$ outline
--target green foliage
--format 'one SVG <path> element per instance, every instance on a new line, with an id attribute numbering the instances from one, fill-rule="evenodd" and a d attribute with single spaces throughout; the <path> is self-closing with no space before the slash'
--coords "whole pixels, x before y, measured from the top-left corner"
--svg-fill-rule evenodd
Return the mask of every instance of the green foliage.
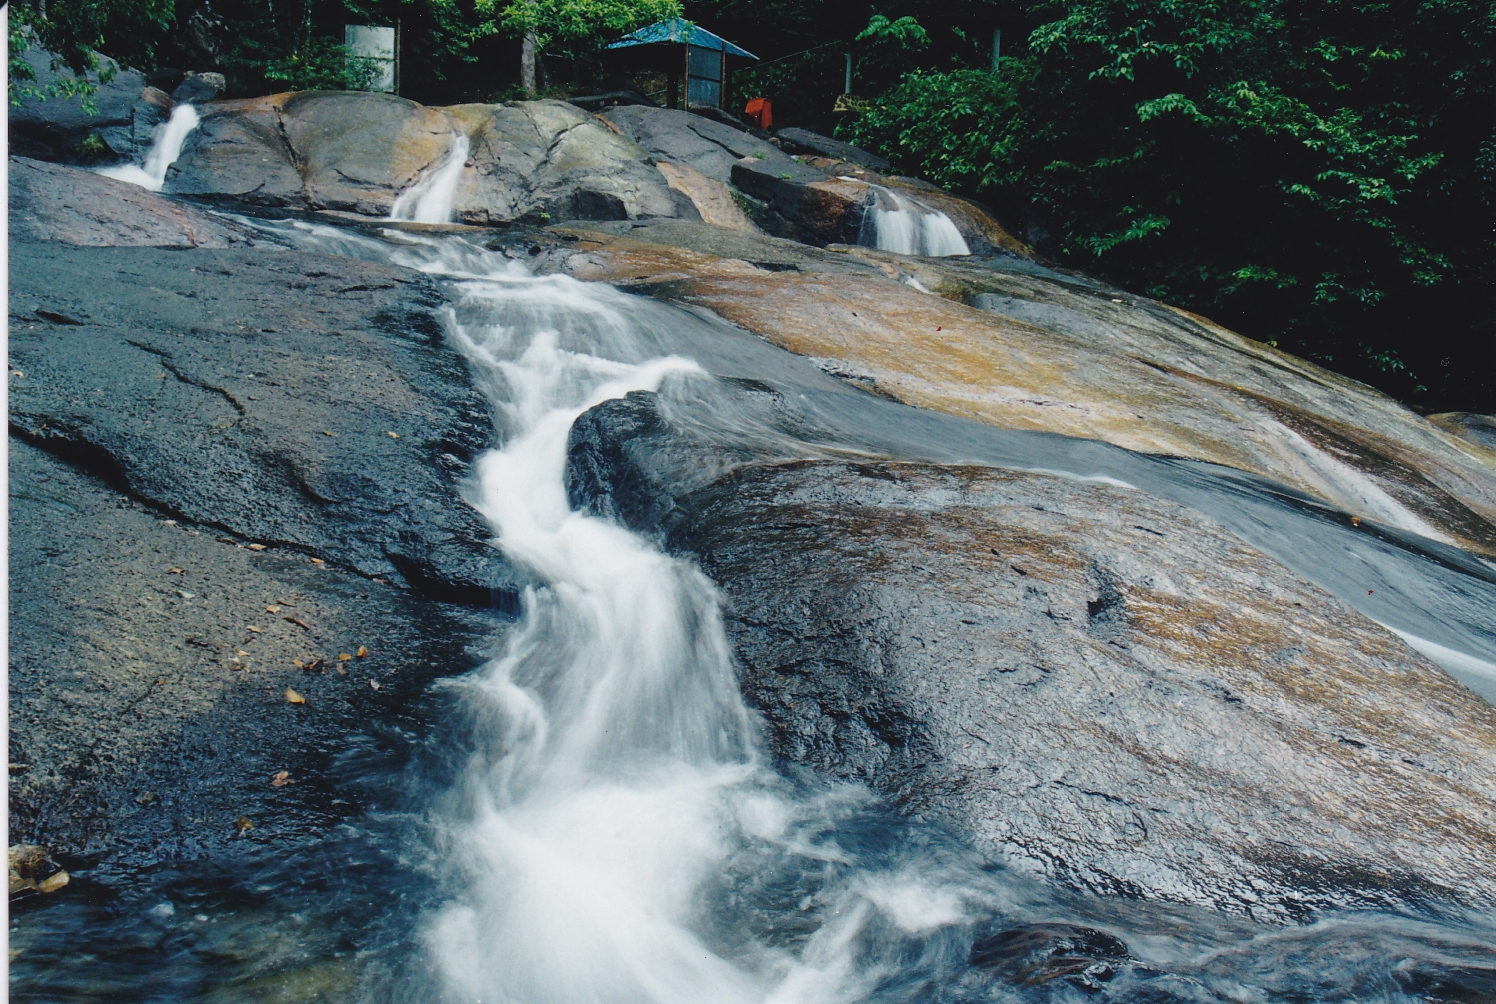
<path id="1" fill-rule="evenodd" d="M 98 58 L 96 51 L 107 45 L 111 56 L 128 65 L 153 66 L 156 40 L 172 21 L 174 0 L 14 0 L 9 6 L 8 95 L 11 105 L 17 105 L 25 98 L 84 97 L 86 107 L 98 88 L 94 80 L 108 81 L 114 76 L 114 65 Z M 34 71 L 20 55 L 33 47 L 52 53 L 51 67 L 57 78 L 45 85 L 37 85 Z"/>
<path id="2" fill-rule="evenodd" d="M 847 131 L 847 137 L 944 186 L 971 191 L 1051 221 L 1057 240 L 1052 252 L 1073 265 L 1203 313 L 1433 407 L 1496 405 L 1496 358 L 1489 318 L 1496 248 L 1491 233 L 1496 117 L 1492 54 L 1496 49 L 1496 7 L 1459 0 L 1351 4 L 1327 0 L 1081 0 L 1037 7 L 1052 14 L 995 76 L 985 69 L 910 72 Z"/>
<path id="3" fill-rule="evenodd" d="M 476 0 L 476 7 L 480 14 L 493 17 L 495 25 L 518 36 L 533 32 L 539 48 L 564 56 L 577 57 L 593 54 L 605 44 L 630 31 L 661 20 L 681 16 L 683 8 L 678 0 L 508 0 Z"/>

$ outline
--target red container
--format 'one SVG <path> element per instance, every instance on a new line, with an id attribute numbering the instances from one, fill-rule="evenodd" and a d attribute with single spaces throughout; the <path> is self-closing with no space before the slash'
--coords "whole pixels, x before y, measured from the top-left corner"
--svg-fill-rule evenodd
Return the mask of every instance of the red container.
<path id="1" fill-rule="evenodd" d="M 744 111 L 745 116 L 759 128 L 767 130 L 772 128 L 772 102 L 768 99 L 761 97 L 756 97 L 747 102 Z"/>

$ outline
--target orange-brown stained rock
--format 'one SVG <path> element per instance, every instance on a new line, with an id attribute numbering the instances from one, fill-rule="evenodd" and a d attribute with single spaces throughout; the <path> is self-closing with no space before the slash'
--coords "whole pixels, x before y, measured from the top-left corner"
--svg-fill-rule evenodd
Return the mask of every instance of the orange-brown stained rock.
<path id="1" fill-rule="evenodd" d="M 1137 894 L 1280 919 L 1335 905 L 1393 905 L 1431 896 L 1490 909 L 1496 898 L 1496 711 L 1385 631 L 1189 509 L 1135 491 L 1041 475 L 917 465 L 810 462 L 742 469 L 685 498 L 669 538 L 672 548 L 692 552 L 727 595 L 726 619 L 743 671 L 744 694 L 765 714 L 776 753 L 818 769 L 872 782 L 906 810 L 947 817 L 983 850 L 1014 865 L 1107 893 Z"/>
<path id="2" fill-rule="evenodd" d="M 625 236 L 587 232 L 566 268 L 579 278 L 608 280 L 709 309 L 793 352 L 829 362 L 900 401 L 997 425 L 1103 440 L 1132 450 L 1206 460 L 1262 475 L 1369 518 L 1496 555 L 1496 468 L 1485 454 L 1376 391 L 1199 318 L 1080 278 L 944 259 L 915 259 L 862 248 L 843 249 L 847 264 L 838 268 L 828 253 L 795 271 L 765 272 L 746 263 L 773 259 L 779 240 L 733 238 L 729 258 L 709 254 L 710 240 L 692 236 L 688 224 L 674 223 Z M 913 279 L 938 296 L 901 281 Z"/>

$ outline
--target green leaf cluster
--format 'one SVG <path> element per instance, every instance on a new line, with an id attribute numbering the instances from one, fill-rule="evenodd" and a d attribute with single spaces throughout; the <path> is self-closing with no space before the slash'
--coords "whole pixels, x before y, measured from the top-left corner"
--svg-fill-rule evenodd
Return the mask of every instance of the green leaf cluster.
<path id="1" fill-rule="evenodd" d="M 534 34 L 539 48 L 564 58 L 577 58 L 595 54 L 602 46 L 628 32 L 655 22 L 681 16 L 683 9 L 679 0 L 508 0 L 476 0 L 476 7 L 480 14 L 493 18 L 495 27 L 517 35 Z"/>
<path id="2" fill-rule="evenodd" d="M 1335 0 L 1077 0 L 1031 7 L 1043 20 L 1000 68 L 913 69 L 845 132 L 847 137 L 944 186 L 982 195 L 1052 231 L 1051 252 L 1068 263 L 1163 299 L 1192 308 L 1431 407 L 1496 408 L 1496 344 L 1491 325 L 1496 245 L 1492 238 L 1496 125 L 1496 6 L 1462 0 L 1357 3 Z"/>

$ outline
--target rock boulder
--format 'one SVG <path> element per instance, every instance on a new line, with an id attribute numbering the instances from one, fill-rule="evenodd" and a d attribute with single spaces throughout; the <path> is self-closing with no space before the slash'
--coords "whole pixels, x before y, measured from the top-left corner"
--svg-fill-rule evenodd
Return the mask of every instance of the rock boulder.
<path id="1" fill-rule="evenodd" d="M 661 452 L 683 449 L 645 394 L 594 408 L 572 429 L 572 500 L 659 535 L 670 551 L 694 556 L 725 593 L 725 619 L 739 659 L 743 692 L 765 716 L 773 749 L 787 760 L 871 784 L 912 815 L 948 821 L 992 859 L 1089 890 L 1190 903 L 1281 922 L 1332 906 L 1390 908 L 1438 900 L 1489 908 L 1496 894 L 1486 863 L 1496 851 L 1496 711 L 1383 630 L 1191 510 L 1134 490 L 1030 473 L 889 463 L 804 462 L 741 467 L 703 488 L 676 494 L 651 476 Z"/>

